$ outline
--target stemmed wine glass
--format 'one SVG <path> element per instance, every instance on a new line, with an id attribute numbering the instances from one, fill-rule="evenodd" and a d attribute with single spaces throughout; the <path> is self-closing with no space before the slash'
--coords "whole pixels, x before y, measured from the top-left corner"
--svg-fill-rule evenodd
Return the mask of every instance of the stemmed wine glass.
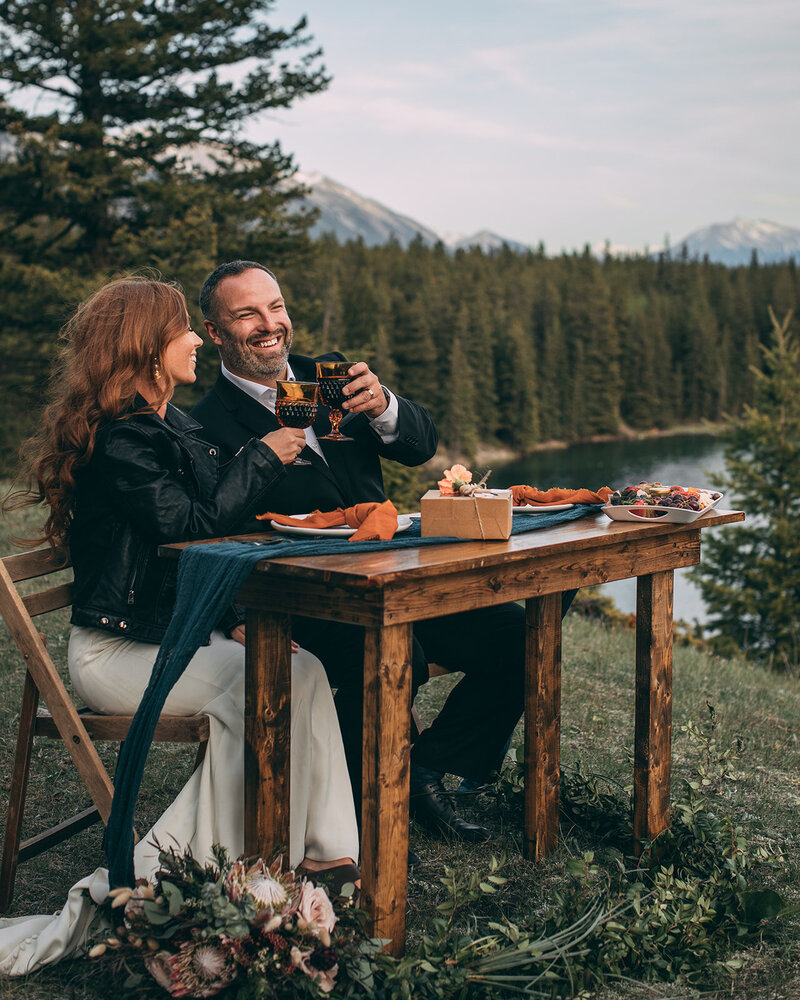
<path id="1" fill-rule="evenodd" d="M 319 385 L 314 382 L 284 381 L 278 380 L 276 384 L 276 417 L 281 426 L 303 429 L 312 425 L 317 415 L 318 407 Z M 297 456 L 291 464 L 297 466 L 305 466 L 313 464 Z"/>
<path id="2" fill-rule="evenodd" d="M 348 373 L 352 362 L 344 362 L 316 362 L 316 371 L 321 399 L 324 404 L 330 407 L 331 430 L 329 434 L 322 436 L 322 440 L 341 441 L 352 441 L 353 439 L 339 432 L 339 425 L 344 415 L 341 409 L 342 404 L 347 397 L 343 393 L 344 387 L 353 379 Z"/>

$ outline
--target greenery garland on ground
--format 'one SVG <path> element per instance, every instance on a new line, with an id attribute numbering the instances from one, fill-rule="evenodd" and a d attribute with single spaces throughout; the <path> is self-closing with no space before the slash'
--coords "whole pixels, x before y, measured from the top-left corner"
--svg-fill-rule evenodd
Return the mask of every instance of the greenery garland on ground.
<path id="1" fill-rule="evenodd" d="M 563 818 L 589 831 L 600 846 L 566 863 L 572 885 L 556 897 L 546 918 L 528 926 L 496 919 L 467 933 L 457 929 L 461 917 L 483 896 L 504 892 L 504 859 L 492 858 L 485 873 L 459 874 L 447 867 L 441 881 L 448 894 L 430 931 L 415 950 L 400 959 L 390 957 L 362 932 L 363 913 L 339 906 L 335 929 L 324 906 L 311 913 L 309 891 L 285 876 L 281 898 L 268 902 L 257 882 L 269 874 L 264 866 L 256 871 L 217 855 L 216 868 L 168 853 L 155 899 L 146 901 L 124 894 L 106 904 L 106 927 L 95 950 L 113 958 L 116 970 L 127 969 L 127 986 L 143 990 L 142 967 L 161 954 L 161 968 L 169 970 L 170 952 L 177 975 L 159 980 L 176 996 L 210 996 L 217 993 L 236 1000 L 326 994 L 332 997 L 362 996 L 382 1000 L 501 997 L 521 994 L 538 997 L 589 997 L 605 983 L 628 978 L 708 986 L 737 973 L 744 963 L 735 952 L 756 933 L 768 933 L 777 918 L 791 913 L 777 892 L 752 880 L 782 863 L 783 855 L 775 843 L 751 843 L 743 829 L 724 814 L 723 790 L 739 748 L 717 745 L 714 709 L 704 730 L 691 723 L 681 729 L 696 759 L 695 771 L 672 806 L 672 828 L 644 848 L 638 860 L 631 857 L 631 806 L 629 793 L 604 791 L 599 781 L 577 769 L 562 782 Z M 224 949 L 207 956 L 217 961 L 217 982 L 180 975 L 181 941 L 218 944 L 221 935 Z M 516 761 L 507 767 L 493 790 L 499 808 L 517 817 L 522 807 L 522 764 Z M 257 927 L 261 951 L 252 945 Z"/>

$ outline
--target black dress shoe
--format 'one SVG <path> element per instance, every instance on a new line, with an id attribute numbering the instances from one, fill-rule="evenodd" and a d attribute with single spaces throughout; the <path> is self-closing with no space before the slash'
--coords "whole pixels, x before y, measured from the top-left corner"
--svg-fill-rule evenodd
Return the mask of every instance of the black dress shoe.
<path id="1" fill-rule="evenodd" d="M 476 843 L 481 843 L 490 839 L 492 835 L 486 827 L 464 821 L 456 812 L 451 799 L 445 790 L 440 780 L 425 785 L 410 794 L 410 813 L 412 818 L 429 832 L 447 838 L 453 838 Z"/>

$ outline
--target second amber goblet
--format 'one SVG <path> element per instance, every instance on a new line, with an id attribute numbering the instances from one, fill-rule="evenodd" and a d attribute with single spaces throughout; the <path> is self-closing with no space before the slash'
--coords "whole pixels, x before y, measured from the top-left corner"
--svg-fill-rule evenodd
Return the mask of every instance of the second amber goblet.
<path id="1" fill-rule="evenodd" d="M 331 431 L 321 439 L 333 441 L 352 441 L 353 439 L 339 432 L 339 425 L 344 415 L 341 408 L 342 404 L 347 398 L 343 393 L 344 387 L 353 379 L 348 373 L 352 363 L 346 362 L 316 362 L 316 369 L 321 401 L 330 408 Z"/>

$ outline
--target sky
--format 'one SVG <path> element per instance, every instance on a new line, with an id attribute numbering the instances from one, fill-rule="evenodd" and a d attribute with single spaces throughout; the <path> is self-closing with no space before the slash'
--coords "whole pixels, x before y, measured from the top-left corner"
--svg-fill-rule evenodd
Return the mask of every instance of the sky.
<path id="1" fill-rule="evenodd" d="M 769 220 L 800 229 L 800 1 L 792 0 L 393 0 L 277 0 L 269 21 L 287 27 L 305 14 L 333 81 L 327 90 L 254 122 L 250 134 L 262 141 L 277 139 L 304 172 L 317 171 L 443 234 L 471 234 L 484 228 L 526 244 L 544 243 L 549 254 L 606 241 L 636 250 L 675 243 L 695 229 L 738 217 Z"/>

